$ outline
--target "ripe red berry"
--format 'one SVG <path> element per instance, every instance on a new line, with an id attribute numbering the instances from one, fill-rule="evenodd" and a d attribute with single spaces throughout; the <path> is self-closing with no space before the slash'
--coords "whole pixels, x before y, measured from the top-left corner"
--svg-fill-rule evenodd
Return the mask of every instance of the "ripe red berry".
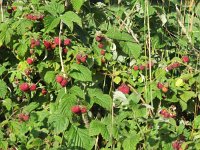
<path id="1" fill-rule="evenodd" d="M 118 90 L 125 94 L 129 94 L 130 90 L 129 86 L 128 86 L 124 83 L 122 83 L 118 88 Z"/>
<path id="2" fill-rule="evenodd" d="M 139 67 L 140 70 L 144 70 L 145 68 L 145 66 L 141 65 Z"/>
<path id="3" fill-rule="evenodd" d="M 51 47 L 51 42 L 44 40 L 44 42 L 43 43 L 46 49 L 50 49 Z"/>
<path id="4" fill-rule="evenodd" d="M 23 115 L 23 121 L 28 121 L 29 119 L 29 115 Z"/>
<path id="5" fill-rule="evenodd" d="M 162 89 L 164 85 L 162 83 L 158 82 L 157 84 L 157 88 L 160 89 Z"/>
<path id="6" fill-rule="evenodd" d="M 82 56 L 80 60 L 82 63 L 85 63 L 87 59 L 87 55 L 83 56 Z"/>
<path id="7" fill-rule="evenodd" d="M 51 49 L 55 49 L 56 48 L 56 44 L 55 43 L 51 43 Z"/>
<path id="8" fill-rule="evenodd" d="M 178 68 L 180 65 L 180 63 L 178 62 L 176 62 L 172 64 L 173 69 L 174 68 Z"/>
<path id="9" fill-rule="evenodd" d="M 181 143 L 177 140 L 176 140 L 172 142 L 172 146 L 174 150 L 180 150 L 181 146 Z"/>
<path id="10" fill-rule="evenodd" d="M 102 36 L 96 36 L 96 38 L 95 38 L 97 42 L 101 42 L 103 38 Z"/>
<path id="11" fill-rule="evenodd" d="M 102 56 L 103 55 L 104 56 L 106 51 L 102 49 L 100 52 Z"/>
<path id="12" fill-rule="evenodd" d="M 37 87 L 36 84 L 32 84 L 30 87 L 30 91 L 35 91 Z"/>
<path id="13" fill-rule="evenodd" d="M 24 72 L 27 76 L 30 75 L 31 71 L 32 70 L 28 68 L 24 70 Z"/>
<path id="14" fill-rule="evenodd" d="M 63 79 L 61 83 L 59 84 L 63 87 L 65 87 L 67 85 L 68 81 L 67 79 Z"/>
<path id="15" fill-rule="evenodd" d="M 78 105 L 74 105 L 76 106 L 72 106 L 71 109 L 72 113 L 79 114 L 80 114 L 81 110 L 80 106 Z"/>
<path id="16" fill-rule="evenodd" d="M 162 109 L 159 113 L 162 115 L 163 115 L 168 112 L 167 111 L 166 109 Z"/>
<path id="17" fill-rule="evenodd" d="M 81 113 L 86 113 L 87 112 L 87 108 L 85 106 L 81 108 Z"/>
<path id="18" fill-rule="evenodd" d="M 29 90 L 29 84 L 27 83 L 22 83 L 19 87 L 21 91 L 26 92 L 30 91 Z"/>
<path id="19" fill-rule="evenodd" d="M 135 65 L 133 68 L 136 72 L 139 68 L 139 67 Z"/>
<path id="20" fill-rule="evenodd" d="M 47 90 L 46 89 L 42 89 L 42 95 L 46 95 L 47 94 Z"/>
<path id="21" fill-rule="evenodd" d="M 12 6 L 12 8 L 15 12 L 17 8 L 16 6 Z"/>
<path id="22" fill-rule="evenodd" d="M 59 75 L 57 75 L 56 78 L 56 82 L 61 83 L 63 80 L 63 76 Z"/>
<path id="23" fill-rule="evenodd" d="M 188 63 L 190 61 L 188 56 L 184 56 L 183 55 L 182 60 L 184 63 Z"/>
<path id="24" fill-rule="evenodd" d="M 54 43 L 57 45 L 59 45 L 59 42 L 61 45 L 61 39 L 59 37 L 55 37 L 54 39 Z"/>
<path id="25" fill-rule="evenodd" d="M 63 48 L 63 53 L 66 54 L 67 54 L 68 50 L 67 48 Z"/>
<path id="26" fill-rule="evenodd" d="M 40 44 L 40 40 L 36 40 L 35 43 L 36 46 L 39 46 Z"/>
<path id="27" fill-rule="evenodd" d="M 103 48 L 105 46 L 101 43 L 99 43 L 98 46 L 99 48 Z"/>
<path id="28" fill-rule="evenodd" d="M 26 58 L 28 59 L 26 60 L 29 65 L 33 64 L 34 63 L 34 59 L 29 57 L 30 58 Z"/>
<path id="29" fill-rule="evenodd" d="M 64 45 L 67 46 L 69 46 L 71 44 L 71 40 L 69 39 L 65 39 L 64 41 Z"/>

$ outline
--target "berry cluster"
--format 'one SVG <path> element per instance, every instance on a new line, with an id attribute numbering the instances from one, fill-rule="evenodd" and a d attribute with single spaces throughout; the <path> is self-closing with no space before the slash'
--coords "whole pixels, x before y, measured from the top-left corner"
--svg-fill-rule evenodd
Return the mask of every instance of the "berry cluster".
<path id="1" fill-rule="evenodd" d="M 55 37 L 54 40 L 55 41 L 50 41 L 44 40 L 43 43 L 46 49 L 48 50 L 52 50 L 56 48 L 56 45 L 57 47 L 60 43 L 61 46 L 69 46 L 71 45 L 71 40 L 67 38 L 68 39 L 65 39 L 62 43 L 62 41 L 59 37 Z M 63 52 L 66 53 L 67 53 L 67 49 L 64 47 L 63 48 Z"/>
<path id="2" fill-rule="evenodd" d="M 29 47 L 33 48 L 40 45 L 40 40 L 36 39 L 38 40 L 32 39 L 31 40 L 31 46 Z"/>
<path id="3" fill-rule="evenodd" d="M 22 113 L 18 115 L 19 121 L 20 122 L 24 122 L 29 120 L 29 115 L 23 114 Z"/>
<path id="4" fill-rule="evenodd" d="M 26 60 L 29 65 L 33 64 L 35 60 L 34 58 L 28 57 L 27 60 Z"/>
<path id="5" fill-rule="evenodd" d="M 85 63 L 88 57 L 87 55 L 77 54 L 76 57 L 77 64 L 84 63 Z"/>
<path id="6" fill-rule="evenodd" d="M 163 86 L 165 85 L 159 82 L 157 84 L 157 88 L 162 90 L 162 92 L 167 93 L 168 91 L 168 87 L 167 86 Z"/>
<path id="7" fill-rule="evenodd" d="M 123 83 L 118 87 L 117 91 L 118 90 L 125 94 L 129 94 L 130 90 L 129 86 L 124 83 Z"/>
<path id="8" fill-rule="evenodd" d="M 56 82 L 58 83 L 63 87 L 65 87 L 67 85 L 68 81 L 67 79 L 60 75 L 57 75 L 56 78 Z"/>
<path id="9" fill-rule="evenodd" d="M 83 114 L 87 112 L 87 108 L 84 106 L 74 105 L 76 106 L 72 106 L 71 109 L 72 113 L 77 114 L 81 114 L 82 113 Z"/>
<path id="10" fill-rule="evenodd" d="M 168 65 L 166 69 L 168 71 L 172 70 L 176 68 L 180 67 L 180 63 L 179 62 L 175 62 L 175 63 Z"/>
<path id="11" fill-rule="evenodd" d="M 95 36 L 97 37 L 95 38 L 98 43 L 99 43 L 98 46 L 101 50 L 100 53 L 102 56 L 104 56 L 105 56 L 106 50 L 102 48 L 106 47 L 105 46 L 105 41 L 106 43 L 105 37 L 104 37 L 100 35 L 99 36 Z M 102 63 L 105 63 L 105 59 L 106 58 L 102 57 L 101 60 Z"/>
<path id="12" fill-rule="evenodd" d="M 165 109 L 162 109 L 160 112 L 161 115 L 165 118 L 174 118 L 176 115 L 169 112 Z"/>
<path id="13" fill-rule="evenodd" d="M 23 83 L 19 85 L 20 90 L 24 92 L 35 91 L 37 87 L 36 84 L 32 84 L 30 85 L 27 83 Z"/>
<path id="14" fill-rule="evenodd" d="M 41 21 L 44 19 L 44 15 L 38 15 L 32 14 L 28 14 L 24 17 L 26 17 L 26 19 L 36 21 L 34 20 Z"/>
<path id="15" fill-rule="evenodd" d="M 137 66 L 139 65 L 134 65 L 133 68 L 135 71 L 140 70 L 142 71 L 143 70 L 146 68 L 149 69 L 151 67 L 153 67 L 154 63 L 153 62 L 149 62 L 151 63 L 147 63 L 146 65 L 141 65 Z"/>
<path id="16" fill-rule="evenodd" d="M 172 146 L 174 150 L 182 150 L 181 146 L 183 142 L 182 140 L 176 140 L 172 142 Z"/>

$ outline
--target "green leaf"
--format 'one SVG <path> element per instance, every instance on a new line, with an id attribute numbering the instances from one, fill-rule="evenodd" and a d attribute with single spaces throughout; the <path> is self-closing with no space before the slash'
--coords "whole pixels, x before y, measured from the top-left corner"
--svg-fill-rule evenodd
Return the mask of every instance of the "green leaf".
<path id="1" fill-rule="evenodd" d="M 4 66 L 0 66 L 0 77 L 6 70 L 6 68 Z"/>
<path id="2" fill-rule="evenodd" d="M 48 119 L 48 123 L 52 125 L 54 129 L 55 133 L 59 134 L 60 133 L 66 130 L 69 124 L 69 121 L 65 115 L 57 113 L 53 114 L 51 114 Z"/>
<path id="3" fill-rule="evenodd" d="M 184 93 L 180 95 L 180 98 L 184 101 L 186 102 L 191 99 L 191 98 L 196 96 L 196 94 L 192 91 L 184 91 Z"/>
<path id="4" fill-rule="evenodd" d="M 3 101 L 3 106 L 5 106 L 8 111 L 11 110 L 12 104 L 12 102 L 10 98 L 8 98 Z"/>
<path id="5" fill-rule="evenodd" d="M 124 149 L 125 150 L 136 150 L 136 146 L 140 140 L 140 135 L 134 132 L 131 133 L 133 134 L 129 136 L 131 137 L 126 138 L 123 142 L 123 145 L 122 145 Z"/>
<path id="6" fill-rule="evenodd" d="M 55 78 L 55 76 L 56 76 L 54 71 L 47 71 L 44 77 L 44 81 L 49 84 L 50 83 L 54 82 Z"/>
<path id="7" fill-rule="evenodd" d="M 83 99 L 85 99 L 85 95 L 83 91 L 80 87 L 77 86 L 73 86 L 69 91 L 69 93 L 73 94 Z"/>
<path id="8" fill-rule="evenodd" d="M 69 74 L 71 77 L 77 80 L 84 81 L 92 81 L 92 72 L 86 67 L 82 65 L 74 64 L 71 66 L 71 70 Z"/>
<path id="9" fill-rule="evenodd" d="M 71 0 L 71 3 L 75 11 L 76 10 L 78 13 L 80 10 L 80 9 L 82 6 L 84 2 L 84 0 Z"/>
<path id="10" fill-rule="evenodd" d="M 34 138 L 30 139 L 27 143 L 26 148 L 29 149 L 38 147 L 42 145 L 43 144 L 43 140 L 39 138 Z"/>
<path id="11" fill-rule="evenodd" d="M 4 150 L 8 149 L 8 142 L 6 141 L 0 141 L 0 149 Z"/>
<path id="12" fill-rule="evenodd" d="M 22 110 L 24 111 L 22 112 L 29 113 L 35 109 L 39 106 L 39 103 L 35 102 L 32 102 Z"/>
<path id="13" fill-rule="evenodd" d="M 7 93 L 7 87 L 6 83 L 2 80 L 0 80 L 0 86 L 1 84 L 0 89 L 0 98 L 5 98 L 5 97 Z"/>
<path id="14" fill-rule="evenodd" d="M 72 32 L 73 30 L 73 22 L 76 23 L 81 27 L 82 27 L 82 22 L 80 17 L 75 13 L 71 11 L 67 11 L 63 16 L 61 16 L 62 21 L 69 27 Z"/>
<path id="15" fill-rule="evenodd" d="M 132 36 L 127 33 L 123 32 L 121 32 L 116 28 L 111 28 L 107 31 L 106 36 L 112 39 L 124 41 L 128 41 L 133 42 L 134 41 Z"/>
<path id="16" fill-rule="evenodd" d="M 142 51 L 141 45 L 137 44 L 138 43 L 126 42 L 120 42 L 120 46 L 122 47 L 122 51 L 131 57 L 133 56 L 136 60 L 140 55 L 141 49 Z"/>
<path id="17" fill-rule="evenodd" d="M 110 137 L 109 132 L 106 126 L 106 125 L 101 122 L 97 120 L 93 120 L 90 124 L 89 133 L 90 136 L 95 136 L 101 134 L 102 135 L 104 139 L 109 140 Z"/>
<path id="18" fill-rule="evenodd" d="M 57 18 L 53 16 L 46 16 L 44 19 L 44 23 L 46 31 L 45 29 L 45 33 L 47 33 L 51 31 L 52 31 L 52 29 L 56 28 L 60 22 L 60 18 Z"/>
<path id="19" fill-rule="evenodd" d="M 194 128 L 196 129 L 200 129 L 200 115 L 199 115 L 195 117 L 194 122 Z"/>
<path id="20" fill-rule="evenodd" d="M 22 42 L 24 43 L 21 43 L 17 49 L 17 53 L 20 59 L 23 59 L 25 56 L 28 49 L 28 45 L 27 47 L 26 43 Z"/>
<path id="21" fill-rule="evenodd" d="M 104 108 L 107 108 L 105 109 L 110 110 L 112 106 L 112 101 L 111 97 L 107 94 L 103 94 L 101 90 L 96 88 L 92 89 L 88 89 L 88 93 L 91 99 L 94 103 L 98 104 Z"/>
<path id="22" fill-rule="evenodd" d="M 59 3 L 60 2 L 53 1 L 48 5 L 46 5 L 45 9 L 51 14 L 54 16 L 56 16 L 64 12 L 64 5 Z"/>
<path id="23" fill-rule="evenodd" d="M 92 149 L 93 145 L 94 147 L 95 141 L 93 137 L 92 139 L 89 135 L 89 133 L 88 129 L 84 129 L 80 128 L 77 127 L 72 124 L 68 132 L 67 131 L 65 135 L 68 141 L 69 141 L 68 148 L 69 149 L 83 149 L 83 148 L 87 150 Z"/>

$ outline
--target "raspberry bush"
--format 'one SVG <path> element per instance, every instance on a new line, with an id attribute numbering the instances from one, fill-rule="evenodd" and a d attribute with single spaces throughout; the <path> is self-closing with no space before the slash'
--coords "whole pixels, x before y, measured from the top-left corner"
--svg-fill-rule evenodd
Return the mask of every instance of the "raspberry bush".
<path id="1" fill-rule="evenodd" d="M 186 149 L 190 150 L 199 149 L 200 145 L 200 113 L 199 109 L 200 87 L 200 59 L 200 38 L 199 34 L 200 28 L 200 3 L 196 1 L 188 1 L 164 0 L 160 1 L 136 0 L 117 1 L 111 0 L 96 3 L 88 0 L 29 0 L 9 1 L 1 0 L 0 49 L 0 104 L 1 108 L 0 115 L 0 149 L 50 149 L 107 150 L 111 149 L 120 150 L 133 150 L 168 149 L 181 150 Z"/>

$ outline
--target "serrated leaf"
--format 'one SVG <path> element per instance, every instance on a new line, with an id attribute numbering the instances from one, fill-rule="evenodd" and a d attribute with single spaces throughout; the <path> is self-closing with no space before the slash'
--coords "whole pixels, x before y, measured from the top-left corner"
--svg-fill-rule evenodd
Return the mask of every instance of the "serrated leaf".
<path id="1" fill-rule="evenodd" d="M 31 102 L 28 106 L 24 107 L 23 112 L 28 113 L 29 113 L 35 109 L 39 106 L 39 103 L 35 102 Z"/>
<path id="2" fill-rule="evenodd" d="M 49 84 L 50 83 L 51 83 L 55 80 L 55 76 L 56 76 L 54 71 L 47 71 L 44 77 L 44 81 Z"/>
<path id="3" fill-rule="evenodd" d="M 8 98 L 3 101 L 3 106 L 5 106 L 8 111 L 10 110 L 12 106 L 12 102 L 10 98 Z"/>
<path id="4" fill-rule="evenodd" d="M 72 124 L 68 132 L 66 132 L 66 137 L 69 142 L 68 147 L 68 149 L 84 149 L 88 150 L 93 148 L 95 140 L 89 136 L 89 132 L 88 129 L 84 129 L 80 128 L 77 127 Z"/>
<path id="5" fill-rule="evenodd" d="M 25 56 L 28 49 L 28 47 L 25 43 L 21 43 L 17 49 L 17 53 L 20 59 L 23 59 Z"/>
<path id="6" fill-rule="evenodd" d="M 138 43 L 126 42 L 120 42 L 120 47 L 121 45 L 122 49 L 123 52 L 131 57 L 133 56 L 136 60 L 140 55 L 141 49 L 142 51 L 141 45 L 137 44 Z"/>
<path id="7" fill-rule="evenodd" d="M 51 31 L 51 30 L 57 27 L 60 22 L 60 18 L 58 18 L 51 16 L 46 16 L 44 20 L 45 30 L 46 28 L 45 33 L 47 33 Z"/>
<path id="8" fill-rule="evenodd" d="M 6 68 L 4 66 L 0 66 L 0 77 L 6 70 Z"/>
<path id="9" fill-rule="evenodd" d="M 58 134 L 66 130 L 69 124 L 69 120 L 68 119 L 65 115 L 61 114 L 60 114 L 54 113 L 56 114 L 51 114 L 48 119 L 48 123 L 52 125 L 56 134 Z"/>
<path id="10" fill-rule="evenodd" d="M 122 145 L 124 149 L 125 150 L 136 150 L 136 146 L 140 140 L 140 135 L 135 133 L 136 132 L 132 132 L 132 136 L 131 134 L 130 137 L 128 137 L 124 140 Z"/>
<path id="11" fill-rule="evenodd" d="M 45 9 L 51 14 L 54 16 L 56 16 L 64 12 L 64 5 L 59 3 L 59 2 L 54 1 L 52 2 L 48 5 L 46 5 Z"/>
<path id="12" fill-rule="evenodd" d="M 125 32 L 120 32 L 119 29 L 115 28 L 111 28 L 107 31 L 106 36 L 112 39 L 124 41 L 128 41 L 133 42 L 133 40 L 132 36 Z"/>
<path id="13" fill-rule="evenodd" d="M 82 27 L 82 25 L 81 18 L 75 13 L 71 11 L 67 11 L 64 15 L 61 16 L 62 21 L 69 27 L 72 32 L 73 30 L 73 22 L 76 23 L 81 27 Z"/>
<path id="14" fill-rule="evenodd" d="M 73 86 L 69 91 L 69 93 L 73 94 L 83 99 L 85 99 L 85 95 L 83 91 L 80 87 L 77 86 Z"/>
<path id="15" fill-rule="evenodd" d="M 71 3 L 75 11 L 76 10 L 78 13 L 80 10 L 80 9 L 82 6 L 84 2 L 84 0 L 71 0 Z"/>
<path id="16" fill-rule="evenodd" d="M 191 99 L 191 98 L 196 96 L 196 94 L 192 91 L 184 91 L 184 93 L 180 95 L 180 98 L 184 101 L 186 102 Z"/>
<path id="17" fill-rule="evenodd" d="M 2 80 L 0 80 L 0 98 L 5 98 L 6 94 L 7 94 L 7 87 L 6 83 Z"/>
<path id="18" fill-rule="evenodd" d="M 95 136 L 101 134 L 102 135 L 104 139 L 109 140 L 110 136 L 109 132 L 106 126 L 106 125 L 101 122 L 97 120 L 93 120 L 90 124 L 89 133 L 90 136 Z"/>
<path id="19" fill-rule="evenodd" d="M 80 81 L 92 81 L 92 72 L 86 67 L 82 65 L 74 64 L 71 66 L 71 69 L 69 75 L 73 78 Z"/>
<path id="20" fill-rule="evenodd" d="M 94 103 L 98 104 L 104 108 L 107 108 L 105 109 L 110 110 L 112 106 L 112 101 L 111 97 L 107 94 L 103 94 L 101 90 L 100 89 L 96 89 L 97 88 L 93 89 L 88 89 L 88 93 L 91 99 Z"/>
<path id="21" fill-rule="evenodd" d="M 184 83 L 183 79 L 179 78 L 178 78 L 175 83 L 175 86 L 179 87 L 184 85 Z"/>

